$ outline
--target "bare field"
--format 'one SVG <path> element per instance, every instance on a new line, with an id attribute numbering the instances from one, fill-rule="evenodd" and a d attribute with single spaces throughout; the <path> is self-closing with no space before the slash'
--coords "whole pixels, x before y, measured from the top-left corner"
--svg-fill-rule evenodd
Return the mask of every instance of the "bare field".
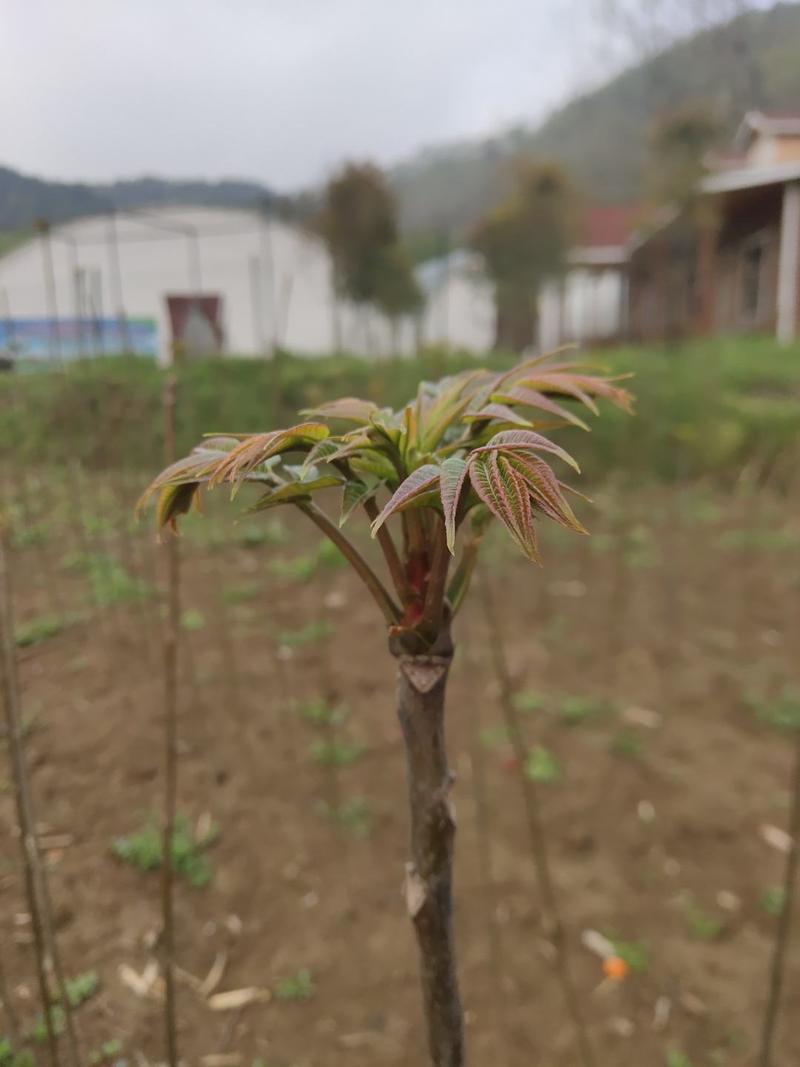
<path id="1" fill-rule="evenodd" d="M 539 780 L 554 872 L 582 1000 L 603 1067 L 744 1067 L 754 1062 L 784 860 L 778 843 L 787 819 L 792 730 L 800 727 L 800 536 L 797 508 L 762 491 L 722 497 L 702 487 L 598 491 L 590 539 L 546 531 L 543 570 L 527 564 L 498 542 L 488 544 L 483 571 L 502 610 L 504 641 L 531 756 L 523 769 L 513 765 L 477 597 L 459 615 L 448 713 L 451 760 L 457 773 L 457 924 L 472 1063 L 574 1065 L 572 1037 L 540 921 L 536 883 L 526 843 L 519 773 Z M 180 1041 L 185 1062 L 297 1067 L 419 1063 L 423 1057 L 414 945 L 400 896 L 407 837 L 402 752 L 393 710 L 393 665 L 377 615 L 352 578 L 289 510 L 235 525 L 215 501 L 207 518 L 191 518 L 181 544 L 183 577 L 179 800 L 187 858 L 177 886 Z M 161 552 L 151 533 L 128 520 L 136 483 L 74 472 L 63 477 L 31 473 L 14 486 L 14 569 L 19 664 L 33 786 L 66 969 L 71 978 L 94 971 L 100 983 L 75 1012 L 82 1042 L 105 1062 L 154 1063 L 164 1059 L 158 961 L 159 883 L 141 833 L 162 805 Z M 30 1026 L 38 1012 L 11 791 L 0 769 L 0 944 L 16 1012 Z M 792 947 L 776 1067 L 800 1063 L 800 954 Z M 610 938 L 631 967 L 621 983 L 605 979 L 601 960 L 580 942 L 588 929 Z"/>

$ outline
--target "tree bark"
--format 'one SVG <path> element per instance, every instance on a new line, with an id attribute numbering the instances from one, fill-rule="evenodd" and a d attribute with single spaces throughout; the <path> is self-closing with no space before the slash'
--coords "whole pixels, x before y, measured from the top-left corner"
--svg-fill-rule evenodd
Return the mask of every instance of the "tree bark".
<path id="1" fill-rule="evenodd" d="M 447 765 L 444 729 L 444 701 L 447 678 L 453 653 L 449 632 L 440 637 L 428 654 L 410 654 L 393 649 L 398 659 L 397 708 L 405 745 L 411 821 L 411 861 L 407 864 L 405 892 L 407 909 L 415 931 L 419 952 L 423 1002 L 431 1059 L 434 1067 L 460 1067 L 464 1064 L 463 1015 L 458 988 L 452 922 L 452 866 L 456 816 L 449 794 L 454 779 Z"/>

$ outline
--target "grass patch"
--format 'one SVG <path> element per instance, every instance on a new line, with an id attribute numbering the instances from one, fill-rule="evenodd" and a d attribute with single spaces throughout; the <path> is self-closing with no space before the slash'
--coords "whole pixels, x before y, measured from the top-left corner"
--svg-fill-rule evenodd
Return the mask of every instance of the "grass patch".
<path id="1" fill-rule="evenodd" d="M 358 743 L 336 739 L 331 741 L 319 739 L 313 742 L 309 750 L 312 760 L 319 765 L 342 767 L 350 765 L 358 760 L 365 751 L 364 746 Z"/>
<path id="2" fill-rule="evenodd" d="M 316 621 L 308 624 L 304 627 L 292 630 L 283 630 L 278 633 L 278 645 L 292 649 L 308 646 L 328 638 L 334 631 L 333 625 L 326 621 Z"/>
<path id="3" fill-rule="evenodd" d="M 762 893 L 759 899 L 759 907 L 769 915 L 776 918 L 781 916 L 784 910 L 786 901 L 786 896 L 785 889 L 781 886 L 775 886 L 767 889 Z"/>
<path id="4" fill-rule="evenodd" d="M 562 771 L 560 763 L 550 751 L 542 746 L 535 746 L 528 754 L 524 767 L 524 773 L 527 778 L 538 783 L 549 784 L 559 781 L 562 777 Z"/>
<path id="5" fill-rule="evenodd" d="M 69 625 L 71 619 L 66 616 L 60 616 L 53 614 L 46 614 L 35 617 L 27 622 L 19 625 L 15 628 L 15 643 L 17 647 L 22 648 L 36 646 L 56 636 Z"/>
<path id="6" fill-rule="evenodd" d="M 212 867 L 205 852 L 218 837 L 219 829 L 213 825 L 199 837 L 194 834 L 186 818 L 180 815 L 175 824 L 172 842 L 172 860 L 175 872 L 195 888 L 202 888 L 208 885 L 212 876 Z M 161 867 L 163 855 L 162 832 L 157 822 L 152 818 L 136 833 L 116 839 L 112 844 L 112 852 L 117 858 L 143 872 L 153 871 Z"/>
<path id="7" fill-rule="evenodd" d="M 283 1002 L 299 1002 L 311 1000 L 315 990 L 311 971 L 306 968 L 302 968 L 293 975 L 279 979 L 274 988 L 273 993 L 275 1000 Z"/>

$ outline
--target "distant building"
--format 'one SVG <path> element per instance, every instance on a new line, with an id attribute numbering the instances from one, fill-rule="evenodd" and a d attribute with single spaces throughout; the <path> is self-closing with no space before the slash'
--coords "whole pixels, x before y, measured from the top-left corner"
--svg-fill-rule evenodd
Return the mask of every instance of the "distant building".
<path id="1" fill-rule="evenodd" d="M 569 258 L 569 270 L 562 281 L 547 286 L 540 300 L 540 345 L 544 348 L 553 348 L 563 343 L 605 344 L 619 340 L 626 332 L 628 242 L 638 217 L 638 207 L 628 204 L 595 204 L 588 207 L 585 213 L 580 244 L 572 249 Z"/>
<path id="2" fill-rule="evenodd" d="M 665 209 L 652 225 L 634 235 L 629 246 L 629 335 L 634 340 L 658 340 L 707 335 L 771 334 L 788 344 L 800 336 L 800 113 L 766 113 L 753 111 L 745 116 L 730 151 L 709 157 L 709 172 L 699 184 L 697 201 L 691 214 Z"/>
<path id="3" fill-rule="evenodd" d="M 209 354 L 263 356 L 277 345 L 301 355 L 322 355 L 341 350 L 377 357 L 413 351 L 416 344 L 443 341 L 482 352 L 491 342 L 483 316 L 487 284 L 471 277 L 464 264 L 424 271 L 429 302 L 420 322 L 407 318 L 394 326 L 373 308 L 356 306 L 339 298 L 334 290 L 331 261 L 324 244 L 310 232 L 252 211 L 185 207 L 159 207 L 85 218 L 46 230 L 0 258 L 0 351 L 33 360 L 64 359 L 132 351 L 168 362 L 176 355 L 188 359 Z"/>

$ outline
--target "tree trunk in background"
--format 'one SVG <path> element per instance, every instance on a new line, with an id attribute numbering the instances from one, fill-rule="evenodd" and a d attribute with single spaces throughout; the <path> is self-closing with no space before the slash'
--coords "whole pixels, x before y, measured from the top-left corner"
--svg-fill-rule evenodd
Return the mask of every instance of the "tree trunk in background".
<path id="1" fill-rule="evenodd" d="M 408 913 L 414 927 L 419 950 L 423 1002 L 431 1060 L 435 1067 L 462 1067 L 464 1060 L 463 1037 L 463 1014 L 458 990 L 452 922 L 452 866 L 456 816 L 449 795 L 453 779 L 447 764 L 444 729 L 444 703 L 446 683 L 453 652 L 449 633 L 439 639 L 429 655 L 408 655 L 398 651 L 397 708 L 405 745 L 411 822 L 411 860 L 407 865 L 405 891 Z"/>
<path id="2" fill-rule="evenodd" d="M 495 349 L 520 353 L 531 346 L 536 344 L 538 331 L 538 301 L 532 300 L 528 293 L 520 294 L 496 295 Z"/>

